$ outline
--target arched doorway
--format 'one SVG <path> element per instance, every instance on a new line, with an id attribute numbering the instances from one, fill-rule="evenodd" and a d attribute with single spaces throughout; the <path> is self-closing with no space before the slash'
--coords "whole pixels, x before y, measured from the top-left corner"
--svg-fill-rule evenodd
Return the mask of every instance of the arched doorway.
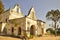
<path id="1" fill-rule="evenodd" d="M 21 35 L 21 27 L 18 27 L 18 35 Z"/>
<path id="2" fill-rule="evenodd" d="M 13 26 L 11 32 L 12 30 L 12 36 L 14 33 L 13 34 L 14 30 L 14 27 Z"/>
<path id="3" fill-rule="evenodd" d="M 35 26 L 33 24 L 30 29 L 30 33 L 31 35 L 35 35 Z"/>

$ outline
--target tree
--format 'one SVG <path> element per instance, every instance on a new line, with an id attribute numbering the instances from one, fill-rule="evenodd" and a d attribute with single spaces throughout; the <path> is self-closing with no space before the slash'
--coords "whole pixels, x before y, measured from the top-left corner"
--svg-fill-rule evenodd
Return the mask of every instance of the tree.
<path id="1" fill-rule="evenodd" d="M 0 1 L 0 13 L 1 15 L 4 11 L 4 6 L 1 0 Z"/>
<path id="2" fill-rule="evenodd" d="M 47 12 L 46 16 L 47 20 L 52 20 L 55 24 L 53 28 L 55 29 L 55 36 L 56 34 L 57 25 L 56 25 L 58 20 L 60 19 L 60 11 L 58 10 L 52 10 L 48 12 Z"/>

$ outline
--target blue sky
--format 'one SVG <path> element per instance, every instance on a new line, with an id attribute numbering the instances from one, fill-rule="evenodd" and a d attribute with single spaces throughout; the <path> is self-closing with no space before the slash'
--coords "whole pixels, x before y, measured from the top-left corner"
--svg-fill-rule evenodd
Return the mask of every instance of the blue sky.
<path id="1" fill-rule="evenodd" d="M 9 9 L 11 6 L 11 8 L 14 7 L 14 6 L 17 2 L 20 6 L 22 11 L 26 16 L 28 13 L 28 12 L 32 6 L 34 6 L 36 13 L 37 18 L 41 20 L 46 21 L 46 17 L 45 17 L 48 11 L 52 10 L 53 9 L 54 10 L 59 9 L 60 11 L 60 0 L 2 0 L 4 5 L 5 5 L 5 10 Z"/>

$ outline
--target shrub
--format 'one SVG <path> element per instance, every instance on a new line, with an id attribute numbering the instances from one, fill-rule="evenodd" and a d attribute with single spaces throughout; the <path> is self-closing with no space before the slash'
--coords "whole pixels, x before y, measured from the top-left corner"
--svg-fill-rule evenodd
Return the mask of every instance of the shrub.
<path id="1" fill-rule="evenodd" d="M 49 28 L 46 30 L 47 34 L 55 34 L 55 31 L 51 28 Z"/>
<path id="2" fill-rule="evenodd" d="M 34 37 L 34 35 L 30 35 L 30 37 L 27 37 L 30 39 Z"/>
<path id="3" fill-rule="evenodd" d="M 43 36 L 42 35 L 41 33 L 40 35 L 36 35 L 39 37 Z"/>

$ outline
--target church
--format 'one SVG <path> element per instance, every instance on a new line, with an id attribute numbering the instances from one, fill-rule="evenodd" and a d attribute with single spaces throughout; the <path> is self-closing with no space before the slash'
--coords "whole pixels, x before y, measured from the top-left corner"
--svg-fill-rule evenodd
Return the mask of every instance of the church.
<path id="1" fill-rule="evenodd" d="M 34 36 L 41 35 L 42 35 L 46 33 L 46 23 L 44 21 L 37 19 L 35 12 L 35 11 L 34 7 L 31 7 L 28 13 L 28 15 L 23 15 L 23 11 L 22 13 L 21 8 L 18 4 L 15 4 L 14 8 L 10 8 L 4 12 L 0 15 L 0 33 L 4 34 L 5 35 L 15 35 L 13 36 L 23 35 L 21 36 L 27 35 L 29 37 L 31 35 L 36 35 Z"/>

